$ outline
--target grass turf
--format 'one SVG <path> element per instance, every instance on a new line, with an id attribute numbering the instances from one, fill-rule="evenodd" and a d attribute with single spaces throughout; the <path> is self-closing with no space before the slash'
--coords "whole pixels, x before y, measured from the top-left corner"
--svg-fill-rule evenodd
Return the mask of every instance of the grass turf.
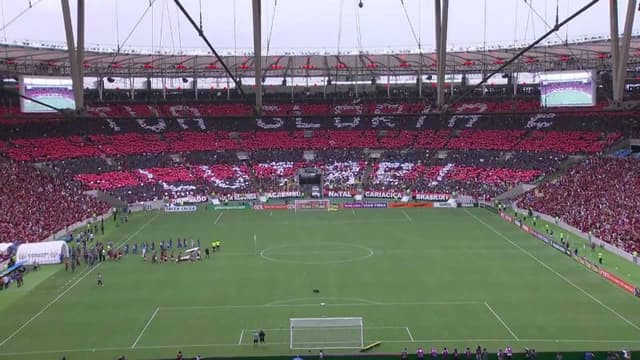
<path id="1" fill-rule="evenodd" d="M 222 251 L 198 263 L 151 264 L 131 255 L 120 261 L 109 262 L 72 274 L 60 268 L 18 300 L 0 307 L 0 358 L 49 359 L 66 355 L 70 358 L 112 359 L 123 353 L 130 358 L 171 358 L 179 349 L 189 355 L 248 355 L 293 354 L 289 349 L 288 319 L 292 317 L 363 316 L 365 325 L 365 342 L 384 341 L 374 352 L 395 353 L 404 347 L 434 346 L 463 349 L 481 344 L 493 352 L 509 344 L 517 350 L 527 346 L 542 350 L 640 349 L 640 313 L 636 299 L 555 250 L 483 209 L 410 209 L 295 213 L 243 211 L 180 213 L 145 213 L 132 215 L 128 224 L 115 228 L 109 221 L 105 238 L 120 242 L 160 241 L 178 237 L 200 238 L 204 245 L 215 239 L 222 240 Z M 267 345 L 256 349 L 251 345 L 250 332 L 258 328 L 267 329 Z M 105 287 L 96 287 L 97 272 L 103 273 Z M 25 278 L 27 285 L 34 275 Z"/>

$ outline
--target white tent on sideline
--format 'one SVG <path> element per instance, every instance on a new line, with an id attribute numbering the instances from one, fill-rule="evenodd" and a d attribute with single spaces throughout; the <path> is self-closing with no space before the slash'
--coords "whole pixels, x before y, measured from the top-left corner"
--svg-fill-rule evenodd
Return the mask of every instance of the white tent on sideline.
<path id="1" fill-rule="evenodd" d="M 45 241 L 47 242 L 28 243 L 19 245 L 16 256 L 16 261 L 28 261 L 28 263 L 47 264 L 53 264 L 60 263 L 60 253 L 65 257 L 69 256 L 69 249 L 67 243 L 63 241 Z"/>
<path id="2" fill-rule="evenodd" d="M 13 244 L 14 243 L 0 243 L 0 254 L 4 254 Z"/>

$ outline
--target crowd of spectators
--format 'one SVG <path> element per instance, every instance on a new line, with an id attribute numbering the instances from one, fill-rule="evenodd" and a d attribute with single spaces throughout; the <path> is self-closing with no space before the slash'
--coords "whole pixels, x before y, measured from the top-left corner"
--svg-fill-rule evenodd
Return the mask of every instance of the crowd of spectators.
<path id="1" fill-rule="evenodd" d="M 145 165 L 138 168 L 120 166 L 118 171 L 74 174 L 73 178 L 89 188 L 111 192 L 126 200 L 144 201 L 163 199 L 175 184 L 182 184 L 204 195 L 214 192 L 218 193 L 273 192 L 298 190 L 296 176 L 300 168 L 307 167 L 319 169 L 323 173 L 325 189 L 336 191 L 397 191 L 409 189 L 424 192 L 460 193 L 484 197 L 497 195 L 522 182 L 531 182 L 547 172 L 554 171 L 564 159 L 565 155 L 550 153 L 523 153 L 508 151 L 503 152 L 490 150 L 472 151 L 447 151 L 395 149 L 369 155 L 361 149 L 347 149 L 314 150 L 306 159 L 302 151 L 275 150 L 250 153 L 247 160 L 240 160 L 235 152 L 199 152 L 194 155 L 187 153 L 179 163 L 170 162 L 168 157 L 160 154 L 141 157 L 135 156 L 129 162 L 120 157 L 117 163 Z"/>
<path id="2" fill-rule="evenodd" d="M 414 148 L 440 150 L 480 150 L 550 152 L 570 154 L 594 154 L 600 152 L 619 138 L 620 134 L 605 134 L 597 132 L 579 132 L 535 131 L 525 136 L 525 131 L 505 130 L 462 130 L 456 135 L 447 130 L 435 131 L 401 131 L 388 133 L 383 137 L 373 130 L 356 131 L 332 130 L 314 132 L 313 137 L 305 137 L 301 131 L 289 132 L 284 131 L 239 133 L 240 139 L 236 140 L 230 139 L 228 133 L 220 132 L 171 132 L 162 135 L 131 133 L 116 135 L 92 135 L 87 139 L 75 136 L 67 138 L 18 139 L 1 146 L 0 150 L 13 159 L 20 161 L 52 161 L 76 158 L 106 156 L 110 157 L 214 151 L 232 152 L 237 151 L 249 151 L 255 153 L 278 150 L 283 154 L 287 151 L 296 150 L 292 154 L 284 156 L 294 156 L 304 150 L 324 150 L 338 147 L 354 149 L 403 149 Z"/>
<path id="3" fill-rule="evenodd" d="M 0 242 L 28 242 L 41 241 L 54 233 L 82 220 L 107 211 L 109 206 L 83 194 L 81 187 L 77 183 L 65 181 L 65 177 L 56 177 L 40 172 L 32 166 L 3 159 L 0 159 L 0 224 Z"/>
<path id="4" fill-rule="evenodd" d="M 596 157 L 588 159 L 574 167 L 557 180 L 543 184 L 533 191 L 523 195 L 519 202 L 520 207 L 527 208 L 556 217 L 584 232 L 592 232 L 594 236 L 628 251 L 640 251 L 640 172 L 640 162 L 636 159 L 625 159 L 602 157 Z"/>

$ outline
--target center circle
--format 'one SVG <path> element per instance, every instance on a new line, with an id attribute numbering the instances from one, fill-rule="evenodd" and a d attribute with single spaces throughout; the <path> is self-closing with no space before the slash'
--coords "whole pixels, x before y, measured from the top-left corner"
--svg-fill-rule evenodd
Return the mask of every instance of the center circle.
<path id="1" fill-rule="evenodd" d="M 301 243 L 291 243 L 270 247 L 265 249 L 260 252 L 260 256 L 265 259 L 273 262 L 295 264 L 316 265 L 345 263 L 358 261 L 366 259 L 370 257 L 374 254 L 373 250 L 362 245 L 336 242 L 305 242 Z"/>

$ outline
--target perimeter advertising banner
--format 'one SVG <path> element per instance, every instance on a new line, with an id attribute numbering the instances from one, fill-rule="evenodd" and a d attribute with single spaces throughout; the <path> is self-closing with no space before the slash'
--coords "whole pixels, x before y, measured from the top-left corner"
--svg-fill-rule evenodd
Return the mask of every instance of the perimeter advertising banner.
<path id="1" fill-rule="evenodd" d="M 193 205 L 185 206 L 174 206 L 170 205 L 164 207 L 164 211 L 167 212 L 193 212 L 197 211 L 197 207 Z"/>
<path id="2" fill-rule="evenodd" d="M 346 203 L 342 204 L 342 207 L 346 209 L 373 209 L 386 208 L 388 207 L 387 203 L 381 202 L 360 202 L 356 203 Z"/>

